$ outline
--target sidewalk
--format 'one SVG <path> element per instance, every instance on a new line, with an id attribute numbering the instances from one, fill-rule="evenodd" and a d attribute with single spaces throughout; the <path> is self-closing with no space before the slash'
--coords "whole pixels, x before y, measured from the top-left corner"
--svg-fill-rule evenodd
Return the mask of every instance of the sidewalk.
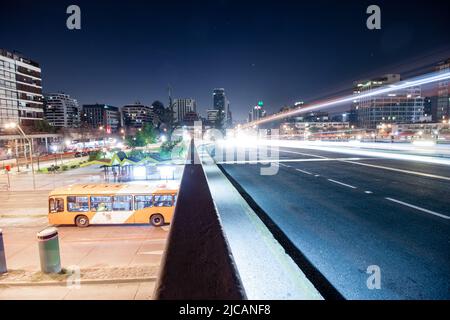
<path id="1" fill-rule="evenodd" d="M 148 300 L 152 299 L 155 282 L 130 283 L 108 284 L 92 284 L 82 285 L 78 288 L 74 287 L 58 286 L 41 286 L 19 287 L 0 287 L 0 300 L 88 300 Z"/>
<path id="2" fill-rule="evenodd" d="M 104 175 L 102 169 L 96 165 L 55 173 L 35 173 L 36 190 L 33 190 L 33 178 L 31 172 L 22 172 L 19 174 L 9 174 L 10 183 L 10 187 L 9 191 L 13 192 L 18 191 L 37 191 L 50 190 L 59 187 L 77 183 L 98 183 L 103 182 Z M 6 174 L 0 172 L 0 185 L 8 186 L 8 178 Z"/>
<path id="3" fill-rule="evenodd" d="M 30 222 L 30 218 L 21 218 L 23 222 L 15 218 L 2 226 L 8 273 L 0 276 L 0 299 L 82 299 L 86 300 L 99 299 L 150 299 L 152 293 L 155 280 L 159 273 L 159 268 L 168 233 L 169 227 L 156 228 L 148 225 L 93 226 L 83 229 L 75 227 L 59 227 L 61 265 L 63 269 L 79 269 L 79 275 L 71 275 L 68 271 L 64 274 L 48 275 L 40 273 L 39 253 L 35 234 L 47 225 L 46 218 L 34 218 L 35 222 Z M 81 280 L 80 288 L 67 287 L 67 279 Z"/>

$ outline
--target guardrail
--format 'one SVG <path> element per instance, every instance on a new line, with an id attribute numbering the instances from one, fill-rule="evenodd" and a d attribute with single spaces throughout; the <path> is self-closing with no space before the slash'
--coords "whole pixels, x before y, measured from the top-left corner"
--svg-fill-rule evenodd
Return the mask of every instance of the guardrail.
<path id="1" fill-rule="evenodd" d="M 182 299 L 218 299 L 235 300 L 246 299 L 246 295 L 221 223 L 193 140 L 192 139 L 180 186 L 177 203 L 164 256 L 162 261 L 160 274 L 155 289 L 154 298 L 175 300 Z"/>

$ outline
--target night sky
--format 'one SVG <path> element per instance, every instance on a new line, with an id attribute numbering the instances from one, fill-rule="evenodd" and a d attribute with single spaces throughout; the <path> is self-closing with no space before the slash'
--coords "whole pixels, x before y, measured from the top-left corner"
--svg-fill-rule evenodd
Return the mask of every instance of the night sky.
<path id="1" fill-rule="evenodd" d="M 212 90 L 216 87 L 225 87 L 235 120 L 244 120 L 250 107 L 260 100 L 264 101 L 270 113 L 298 100 L 310 100 L 331 92 L 351 87 L 353 80 L 388 72 L 400 71 L 420 59 L 449 52 L 450 38 L 449 1 L 284 1 L 224 0 L 212 1 L 131 1 L 14 1 L 0 1 L 0 47 L 9 50 L 16 50 L 41 64 L 44 92 L 63 91 L 78 99 L 80 103 L 106 103 L 119 106 L 137 101 L 150 105 L 154 100 L 160 100 L 167 104 L 167 84 L 173 86 L 173 96 L 196 98 L 200 113 L 212 106 Z M 82 14 L 82 29 L 74 31 L 66 29 L 66 7 L 71 4 L 80 5 Z M 382 29 L 374 31 L 366 29 L 366 7 L 372 3 L 381 6 Z"/>

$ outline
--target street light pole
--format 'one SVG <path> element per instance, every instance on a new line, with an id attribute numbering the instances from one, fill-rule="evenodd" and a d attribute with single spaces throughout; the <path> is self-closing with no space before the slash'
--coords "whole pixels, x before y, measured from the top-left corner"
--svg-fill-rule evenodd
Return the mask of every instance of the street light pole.
<path id="1" fill-rule="evenodd" d="M 21 125 L 17 125 L 17 127 L 19 131 L 27 141 L 29 145 L 30 149 L 29 148 L 30 155 L 30 159 L 32 171 L 33 186 L 33 190 L 37 189 L 36 188 L 35 177 L 34 165 L 33 158 L 33 145 L 32 141 L 24 132 L 20 126 Z"/>

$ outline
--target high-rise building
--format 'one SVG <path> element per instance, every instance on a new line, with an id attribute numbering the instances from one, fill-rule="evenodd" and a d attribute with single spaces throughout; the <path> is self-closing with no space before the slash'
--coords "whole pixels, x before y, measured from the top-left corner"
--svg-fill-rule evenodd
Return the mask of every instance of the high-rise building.
<path id="1" fill-rule="evenodd" d="M 83 105 L 82 120 L 90 127 L 95 129 L 102 128 L 109 132 L 116 132 L 120 126 L 121 120 L 119 109 L 116 107 L 104 104 L 94 104 L 92 105 Z"/>
<path id="2" fill-rule="evenodd" d="M 362 128 L 368 128 L 372 129 L 383 123 L 410 123 L 419 122 L 423 114 L 424 104 L 424 100 L 421 96 L 421 91 L 420 87 L 412 87 L 385 94 L 381 94 L 363 98 L 355 98 L 352 108 L 356 114 L 358 126 Z M 400 80 L 400 74 L 390 74 L 377 78 L 368 80 L 360 81 L 354 83 L 354 94 L 366 93 L 380 87 L 394 84 Z"/>
<path id="3" fill-rule="evenodd" d="M 19 54 L 0 49 L 0 125 L 11 122 L 19 123 L 23 126 L 32 126 L 34 122 L 43 120 L 44 114 L 41 75 L 41 69 L 38 63 L 28 59 Z"/>
<path id="4" fill-rule="evenodd" d="M 262 105 L 258 104 L 259 105 L 254 106 L 249 113 L 248 120 L 248 122 L 256 121 L 266 116 L 266 111 L 264 110 Z"/>
<path id="5" fill-rule="evenodd" d="M 146 106 L 137 102 L 132 105 L 126 105 L 122 107 L 122 113 L 123 125 L 128 128 L 142 128 L 145 124 L 149 124 L 153 123 L 154 116 L 153 107 Z"/>
<path id="6" fill-rule="evenodd" d="M 186 98 L 184 99 L 174 99 L 173 103 L 174 121 L 176 123 L 182 123 L 186 114 L 192 112 L 196 112 L 196 102 L 194 99 Z"/>
<path id="7" fill-rule="evenodd" d="M 222 127 L 223 125 L 227 126 L 230 125 L 232 120 L 231 116 L 230 103 L 226 96 L 224 88 L 217 88 L 213 90 L 213 109 L 218 111 L 217 118 L 217 119 L 221 119 L 222 123 Z"/>
<path id="8" fill-rule="evenodd" d="M 230 102 L 228 99 L 226 102 L 226 111 L 225 124 L 228 128 L 232 127 L 232 114 L 230 106 Z"/>
<path id="9" fill-rule="evenodd" d="M 218 118 L 218 115 L 219 111 L 214 109 L 209 109 L 211 110 L 207 110 L 207 116 L 206 118 L 207 122 L 211 124 L 215 124 Z"/>
<path id="10" fill-rule="evenodd" d="M 47 94 L 44 94 L 44 110 L 45 118 L 51 126 L 58 128 L 76 128 L 80 126 L 81 114 L 81 109 L 76 99 L 71 98 L 69 95 L 62 93 L 51 93 Z"/>
<path id="11" fill-rule="evenodd" d="M 226 99 L 225 90 L 222 88 L 217 88 L 213 90 L 213 109 L 217 110 L 221 110 L 225 112 L 226 104 Z"/>
<path id="12" fill-rule="evenodd" d="M 447 80 L 439 82 L 438 85 L 437 101 L 436 118 L 437 121 L 441 121 L 450 119 L 450 83 L 448 79 Z M 450 72 L 450 58 L 438 64 L 437 69 L 438 72 Z"/>

